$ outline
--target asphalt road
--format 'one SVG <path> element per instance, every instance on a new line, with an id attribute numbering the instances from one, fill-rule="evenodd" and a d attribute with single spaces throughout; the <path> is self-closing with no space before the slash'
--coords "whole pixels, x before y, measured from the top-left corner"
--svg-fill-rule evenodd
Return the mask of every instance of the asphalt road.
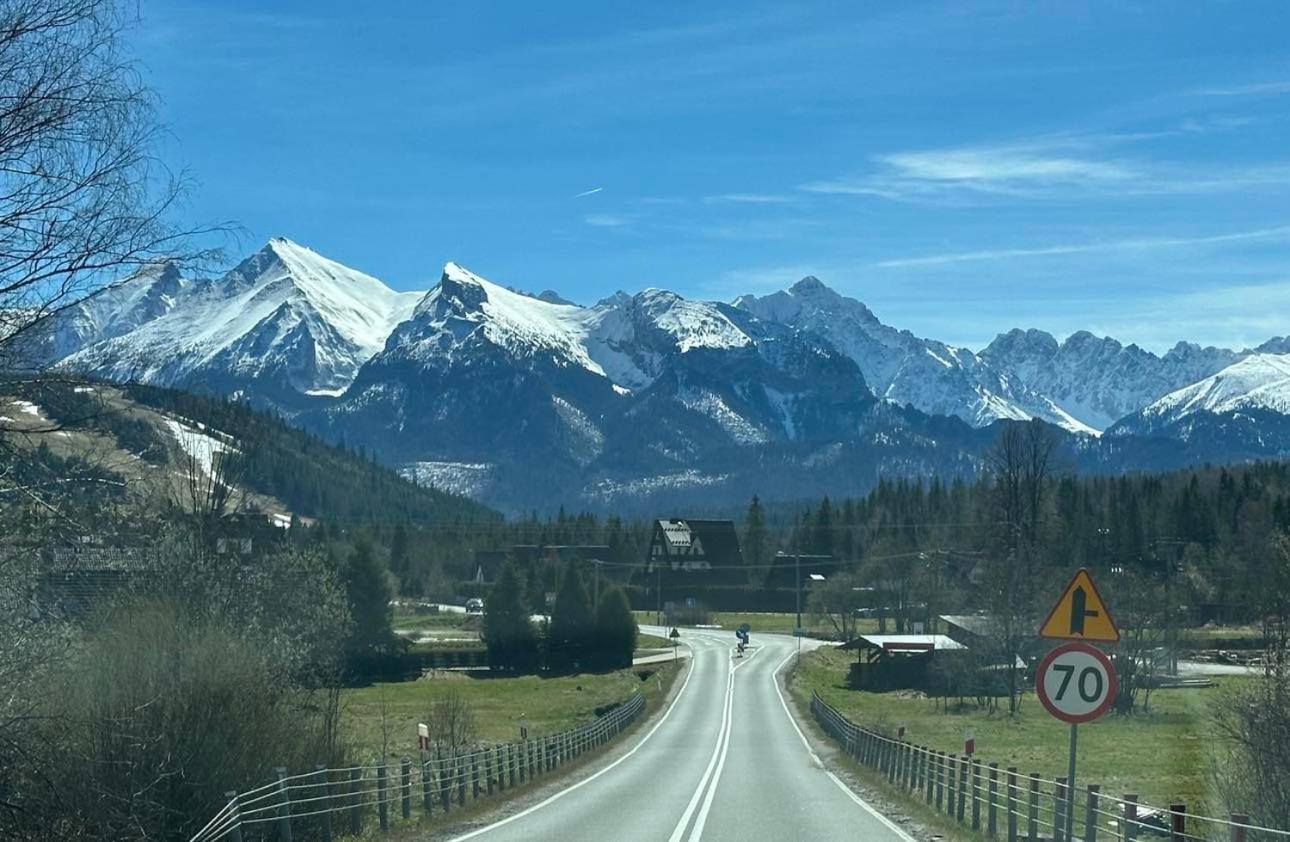
<path id="1" fill-rule="evenodd" d="M 663 842 L 706 840 L 822 840 L 855 839 L 870 842 L 913 842 L 911 838 L 863 802 L 820 764 L 790 716 L 777 684 L 776 673 L 796 651 L 797 641 L 789 637 L 754 634 L 750 653 L 740 659 L 733 656 L 734 633 L 721 631 L 685 631 L 682 639 L 694 649 L 690 668 L 670 710 L 631 737 L 627 749 L 553 795 L 498 822 L 455 838 L 494 842 L 545 839 L 576 840 L 656 840 Z"/>

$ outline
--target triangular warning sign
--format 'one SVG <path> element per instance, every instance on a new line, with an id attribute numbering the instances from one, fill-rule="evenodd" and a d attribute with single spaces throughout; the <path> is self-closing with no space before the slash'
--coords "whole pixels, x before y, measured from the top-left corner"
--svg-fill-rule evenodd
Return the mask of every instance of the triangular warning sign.
<path id="1" fill-rule="evenodd" d="M 1044 638 L 1110 642 L 1120 641 L 1120 634 L 1087 570 L 1081 568 L 1067 586 L 1039 630 L 1039 636 Z"/>

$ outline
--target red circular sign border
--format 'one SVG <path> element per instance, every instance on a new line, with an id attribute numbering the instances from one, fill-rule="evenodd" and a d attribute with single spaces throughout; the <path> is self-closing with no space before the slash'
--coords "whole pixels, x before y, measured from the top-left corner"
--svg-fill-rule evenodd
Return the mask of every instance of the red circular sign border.
<path id="1" fill-rule="evenodd" d="M 1085 642 L 1072 642 L 1060 646 L 1052 650 L 1042 659 L 1036 672 L 1036 694 L 1044 708 L 1057 719 L 1072 724 L 1082 724 L 1096 719 L 1105 714 L 1113 704 L 1118 695 L 1118 677 L 1110 657 L 1100 649 Z M 1076 651 L 1091 655 L 1103 665 L 1107 673 L 1109 688 L 1104 702 L 1097 708 L 1086 714 L 1075 716 L 1061 712 L 1055 708 L 1044 688 L 1043 678 L 1048 668 L 1056 658 L 1063 654 Z"/>

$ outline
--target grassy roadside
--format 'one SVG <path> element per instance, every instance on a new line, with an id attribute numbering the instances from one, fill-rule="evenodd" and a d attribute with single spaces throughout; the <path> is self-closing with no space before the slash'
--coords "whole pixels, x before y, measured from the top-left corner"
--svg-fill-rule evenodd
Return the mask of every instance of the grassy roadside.
<path id="1" fill-rule="evenodd" d="M 480 715 L 481 739 L 487 742 L 514 739 L 514 722 L 522 711 L 528 718 L 532 735 L 545 734 L 595 719 L 594 706 L 588 706 L 594 694 L 626 690 L 626 694 L 613 697 L 612 701 L 622 701 L 636 688 L 646 696 L 646 711 L 610 745 L 620 744 L 661 710 L 683 665 L 661 664 L 597 675 L 581 675 L 547 679 L 532 677 L 485 679 L 462 679 L 453 683 L 463 696 L 504 718 L 508 713 L 515 717 L 502 723 L 510 727 L 494 730 L 496 739 L 487 735 Z M 414 805 L 411 820 L 403 820 L 396 809 L 391 809 L 391 840 L 417 840 L 470 827 L 473 822 L 496 817 L 498 808 L 580 771 L 609 749 L 601 749 L 574 759 L 555 771 L 522 784 L 499 795 L 467 801 L 464 807 L 455 807 L 447 814 L 438 811 L 428 822 L 420 813 L 419 803 Z M 385 696 L 387 709 L 391 706 L 388 684 L 384 694 L 379 686 L 351 692 L 356 696 Z M 371 837 L 376 818 L 368 815 L 363 839 Z M 421 698 L 431 698 L 432 692 L 442 692 L 443 687 L 422 689 Z M 365 714 L 351 705 L 346 712 L 347 717 Z"/>
<path id="2" fill-rule="evenodd" d="M 532 735 L 551 733 L 595 720 L 597 709 L 623 701 L 639 689 L 646 697 L 647 704 L 654 705 L 663 697 L 677 667 L 666 663 L 606 673 L 551 677 L 538 676 L 492 677 L 485 673 L 439 671 L 429 678 L 411 682 L 385 683 L 343 691 L 343 726 L 362 757 L 416 755 L 416 729 L 437 697 L 450 690 L 457 692 L 474 713 L 480 741 L 488 743 L 505 742 L 517 738 L 519 719 L 527 718 Z"/>
<path id="3" fill-rule="evenodd" d="M 899 720 L 906 722 L 908 740 L 950 751 L 961 750 L 964 728 L 974 728 L 980 759 L 1039 773 L 1048 779 L 1065 773 L 1069 727 L 1048 715 L 1031 695 L 1025 698 L 1017 718 L 970 708 L 942 712 L 939 703 L 906 691 L 875 693 L 848 690 L 844 687 L 850 655 L 823 648 L 803 657 L 801 668 L 790 679 L 790 690 L 801 711 L 807 711 L 813 689 L 854 722 L 891 731 Z M 1210 727 L 1209 710 L 1213 699 L 1242 678 L 1222 679 L 1215 688 L 1160 690 L 1152 695 L 1150 713 L 1126 717 L 1108 716 L 1079 728 L 1079 781 L 1099 783 L 1107 794 L 1137 793 L 1148 803 L 1161 804 L 1176 801 L 1188 804 L 1189 811 L 1199 811 L 1210 801 L 1208 742 Z"/>

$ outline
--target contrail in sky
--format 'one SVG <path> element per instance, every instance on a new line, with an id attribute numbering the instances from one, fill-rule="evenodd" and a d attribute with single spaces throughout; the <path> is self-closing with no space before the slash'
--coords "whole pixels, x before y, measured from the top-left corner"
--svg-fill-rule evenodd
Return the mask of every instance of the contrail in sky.
<path id="1" fill-rule="evenodd" d="M 588 190 L 582 192 L 572 197 L 575 199 L 580 198 L 592 195 L 600 192 L 605 188 L 601 187 L 595 187 Z"/>

